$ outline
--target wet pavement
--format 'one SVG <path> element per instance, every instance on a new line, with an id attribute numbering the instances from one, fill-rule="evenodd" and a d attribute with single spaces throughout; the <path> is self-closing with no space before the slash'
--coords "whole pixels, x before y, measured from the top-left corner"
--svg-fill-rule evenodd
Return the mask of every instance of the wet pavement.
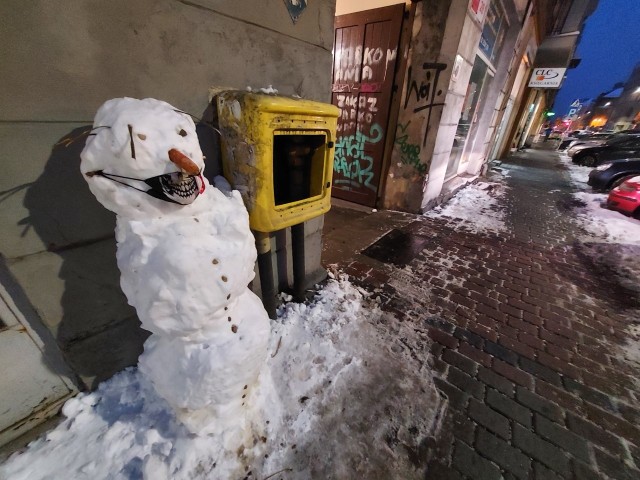
<path id="1" fill-rule="evenodd" d="M 335 207 L 326 217 L 323 256 L 326 264 L 334 264 L 350 275 L 350 280 L 379 295 L 382 308 L 415 325 L 416 337 L 403 342 L 407 350 L 429 348 L 437 387 L 449 404 L 438 438 L 424 440 L 430 451 L 419 459 L 427 479 L 543 479 L 640 478 L 640 382 L 640 365 L 625 358 L 623 349 L 634 321 L 640 320 L 638 289 L 625 286 L 597 265 L 587 253 L 592 246 L 582 242 L 584 233 L 574 219 L 572 188 L 567 171 L 553 151 L 535 149 L 519 153 L 495 167 L 507 174 L 503 181 L 509 187 L 502 201 L 509 233 L 474 233 L 460 220 Z"/>

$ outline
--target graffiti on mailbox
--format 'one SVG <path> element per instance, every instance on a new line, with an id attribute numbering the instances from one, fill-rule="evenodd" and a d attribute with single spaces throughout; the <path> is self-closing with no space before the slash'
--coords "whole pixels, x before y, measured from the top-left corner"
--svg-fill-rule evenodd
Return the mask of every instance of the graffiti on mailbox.
<path id="1" fill-rule="evenodd" d="M 372 124 L 367 135 L 358 130 L 352 135 L 346 135 L 338 137 L 335 145 L 334 168 L 334 174 L 344 177 L 344 178 L 335 177 L 334 184 L 339 185 L 343 184 L 359 187 L 364 187 L 374 191 L 376 190 L 376 186 L 371 183 L 374 177 L 373 164 L 374 166 L 373 158 L 366 152 L 367 146 L 377 144 L 383 137 L 383 130 L 381 126 L 377 124 Z"/>

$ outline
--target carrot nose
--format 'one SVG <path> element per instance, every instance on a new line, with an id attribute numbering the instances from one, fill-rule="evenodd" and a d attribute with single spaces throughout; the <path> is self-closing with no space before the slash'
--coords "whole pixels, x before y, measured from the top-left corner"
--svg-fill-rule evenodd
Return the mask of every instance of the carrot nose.
<path id="1" fill-rule="evenodd" d="M 197 175 L 200 173 L 200 169 L 189 157 L 185 155 L 177 149 L 172 149 L 168 152 L 170 161 L 180 168 L 183 171 L 190 175 Z"/>

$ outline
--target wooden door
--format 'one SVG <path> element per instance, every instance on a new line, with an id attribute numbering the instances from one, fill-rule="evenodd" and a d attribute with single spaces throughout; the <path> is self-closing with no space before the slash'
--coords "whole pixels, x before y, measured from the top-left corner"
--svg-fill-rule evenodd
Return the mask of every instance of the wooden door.
<path id="1" fill-rule="evenodd" d="M 374 207 L 376 203 L 380 181 L 389 113 L 401 28 L 405 5 L 404 3 L 388 7 L 360 12 L 336 17 L 332 90 L 332 103 L 341 109 L 338 121 L 333 174 L 333 196 L 364 205 Z"/>

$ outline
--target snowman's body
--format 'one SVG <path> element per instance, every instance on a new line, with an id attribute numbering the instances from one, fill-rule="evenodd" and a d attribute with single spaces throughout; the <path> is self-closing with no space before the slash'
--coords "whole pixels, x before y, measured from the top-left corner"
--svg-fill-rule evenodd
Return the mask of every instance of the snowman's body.
<path id="1" fill-rule="evenodd" d="M 204 166 L 192 119 L 165 103 L 154 100 L 115 99 L 108 102 L 98 111 L 94 125 L 96 136 L 90 137 L 83 152 L 81 169 L 98 200 L 117 214 L 116 240 L 118 245 L 117 258 L 121 274 L 121 286 L 131 305 L 135 307 L 143 327 L 151 332 L 139 361 L 139 368 L 153 383 L 159 394 L 167 400 L 190 431 L 198 433 L 221 433 L 231 428 L 241 427 L 261 368 L 265 361 L 269 334 L 269 320 L 260 300 L 246 287 L 253 278 L 256 252 L 246 210 L 238 192 L 224 192 L 213 187 L 200 175 Z M 159 182 L 143 180 L 161 175 L 163 185 L 151 193 L 144 190 Z"/>

